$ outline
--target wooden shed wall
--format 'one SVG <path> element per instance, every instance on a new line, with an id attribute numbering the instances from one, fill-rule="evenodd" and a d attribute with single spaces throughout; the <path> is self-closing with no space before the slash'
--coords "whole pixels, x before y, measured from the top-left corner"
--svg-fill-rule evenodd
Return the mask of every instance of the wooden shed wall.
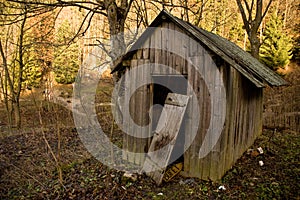
<path id="1" fill-rule="evenodd" d="M 209 95 L 202 89 L 202 92 L 198 93 L 198 99 L 200 110 L 200 122 L 190 121 L 187 127 L 191 129 L 199 124 L 198 132 L 194 140 L 189 148 L 184 155 L 184 170 L 183 175 L 193 177 L 198 177 L 207 180 L 217 180 L 221 178 L 227 170 L 229 170 L 235 162 L 253 143 L 257 135 L 261 134 L 262 126 L 262 89 L 256 88 L 251 82 L 247 80 L 238 72 L 233 68 L 224 64 L 220 66 L 220 68 L 226 88 L 226 115 L 224 127 L 221 136 L 213 149 L 206 157 L 199 159 L 199 151 L 204 138 L 206 134 L 210 116 L 210 106 L 206 99 Z M 192 75 L 189 81 L 193 80 L 193 89 L 203 88 L 200 77 L 195 73 L 191 73 Z M 193 103 L 189 109 L 189 115 L 193 115 Z M 189 130 L 186 130 L 186 143 L 189 139 Z M 209 75 L 213 77 L 213 73 Z M 203 59 L 202 62 L 206 63 Z M 212 124 L 216 126 L 218 124 Z M 199 81 L 194 81 L 198 79 Z"/>
<path id="2" fill-rule="evenodd" d="M 200 112 L 200 118 L 199 122 L 191 120 L 196 113 L 193 113 L 196 100 L 193 100 L 188 109 L 185 134 L 185 142 L 192 140 L 189 133 L 198 128 L 196 137 L 184 155 L 184 175 L 206 179 L 216 180 L 221 178 L 224 174 L 253 142 L 256 136 L 261 133 L 262 121 L 262 89 L 257 88 L 234 69 L 226 64 L 218 64 L 226 89 L 226 118 L 222 134 L 212 152 L 208 154 L 205 158 L 199 160 L 199 151 L 210 122 L 211 101 L 208 89 L 203 79 L 187 61 L 192 59 L 194 64 L 204 67 L 206 72 L 205 76 L 210 76 L 207 80 L 211 80 L 210 84 L 215 84 L 215 71 L 209 70 L 212 65 L 216 65 L 211 56 L 211 53 L 193 40 L 179 39 L 175 35 L 175 31 L 184 32 L 172 22 L 167 23 L 163 22 L 161 27 L 169 29 L 167 35 L 158 29 L 149 37 L 145 41 L 143 47 L 138 50 L 132 57 L 130 69 L 145 63 L 150 63 L 151 67 L 145 67 L 138 70 L 131 77 L 147 79 L 151 79 L 151 75 L 159 74 L 162 75 L 168 75 L 173 74 L 167 69 L 163 69 L 156 64 L 166 65 L 175 69 L 181 74 L 187 74 L 189 83 L 197 93 Z M 151 86 L 143 86 L 136 91 L 133 97 L 125 96 L 125 102 L 130 102 L 130 110 L 131 116 L 137 124 L 141 124 L 145 125 L 150 123 L 149 117 L 153 114 L 148 112 L 152 104 L 153 91 Z M 125 129 L 138 137 L 133 137 L 125 134 L 123 148 L 131 152 L 145 152 L 149 146 L 150 139 L 138 139 L 139 130 L 133 130 L 132 125 L 129 123 L 124 124 Z M 129 154 L 124 154 L 124 158 L 136 164 L 143 164 L 144 157 Z M 135 88 L 135 80 L 131 78 L 125 77 L 125 86 L 128 94 L 131 89 Z M 183 57 L 177 56 L 169 51 L 175 48 L 182 50 Z M 151 137 L 152 128 L 149 128 L 147 134 Z"/>

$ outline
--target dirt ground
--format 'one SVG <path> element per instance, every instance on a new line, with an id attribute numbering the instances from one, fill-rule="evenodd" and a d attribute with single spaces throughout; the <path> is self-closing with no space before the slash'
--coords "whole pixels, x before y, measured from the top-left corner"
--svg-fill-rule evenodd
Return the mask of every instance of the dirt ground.
<path id="1" fill-rule="evenodd" d="M 205 181 L 194 178 L 185 178 L 178 175 L 170 182 L 158 186 L 149 178 L 143 175 L 139 175 L 136 180 L 129 179 L 123 177 L 123 172 L 108 168 L 90 155 L 83 145 L 77 133 L 71 112 L 63 106 L 45 101 L 35 96 L 29 94 L 22 99 L 22 130 L 14 130 L 13 133 L 8 133 L 5 124 L 5 112 L 0 105 L 0 199 L 300 199 L 299 185 L 300 181 L 300 140 L 298 132 L 288 129 L 264 129 L 262 134 L 255 142 L 248 152 L 243 155 L 226 175 L 218 182 Z M 99 121 L 105 132 L 110 132 L 112 117 L 109 111 L 109 107 L 101 106 L 96 106 Z M 102 102 L 109 102 L 112 89 L 110 79 L 100 83 L 96 99 L 98 105 Z M 67 99 L 71 97 L 70 87 L 60 87 L 58 95 Z M 120 130 L 115 130 L 112 140 L 115 144 L 121 145 L 122 141 Z M 62 183 L 59 182 L 59 169 L 62 169 Z M 256 153 L 259 146 L 264 150 L 263 154 Z M 42 124 L 39 123 L 39 112 L 42 117 Z M 258 161 L 263 161 L 264 165 L 260 166 Z"/>

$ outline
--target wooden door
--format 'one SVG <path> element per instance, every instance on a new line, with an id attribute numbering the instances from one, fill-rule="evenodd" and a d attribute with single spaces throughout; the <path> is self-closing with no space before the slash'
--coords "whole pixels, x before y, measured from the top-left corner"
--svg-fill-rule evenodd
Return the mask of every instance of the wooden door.
<path id="1" fill-rule="evenodd" d="M 169 93 L 166 100 L 162 113 L 155 131 L 154 130 L 154 135 L 143 167 L 143 171 L 155 181 L 158 185 L 161 184 L 166 168 L 169 164 L 172 152 L 173 152 L 176 141 L 183 119 L 185 113 L 189 98 L 187 95 L 176 94 L 174 93 Z"/>

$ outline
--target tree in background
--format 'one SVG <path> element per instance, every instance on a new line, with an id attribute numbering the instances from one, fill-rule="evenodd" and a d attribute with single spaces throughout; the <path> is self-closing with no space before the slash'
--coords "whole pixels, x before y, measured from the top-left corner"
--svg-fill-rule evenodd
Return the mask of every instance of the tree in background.
<path id="1" fill-rule="evenodd" d="M 52 64 L 53 58 L 54 29 L 55 23 L 55 13 L 48 13 L 44 14 L 41 14 L 29 20 L 30 29 L 28 30 L 27 37 L 29 41 L 27 46 L 27 50 L 24 56 L 26 60 L 25 61 L 26 65 L 24 69 L 23 83 L 26 88 L 39 87 L 43 86 L 47 80 L 47 76 L 50 70 Z"/>
<path id="2" fill-rule="evenodd" d="M 269 21 L 267 22 L 265 30 L 263 34 L 263 44 L 261 45 L 260 52 L 260 57 L 261 61 L 267 65 L 269 67 L 275 70 L 279 68 L 283 68 L 287 65 L 288 65 L 290 60 L 292 57 L 292 48 L 293 46 L 291 40 L 283 29 L 283 20 L 276 14 L 278 13 L 273 13 Z"/>
<path id="3" fill-rule="evenodd" d="M 26 26 L 28 18 L 29 12 L 27 7 L 19 7 L 23 14 L 21 19 L 17 23 L 10 26 L 6 26 L 3 24 L 1 24 L 2 31 L 0 41 L 0 52 L 2 60 L 1 65 L 0 82 L 1 88 L 1 92 L 3 92 L 4 98 L 4 102 L 7 114 L 8 121 L 10 131 L 13 124 L 19 129 L 21 125 L 20 97 L 22 88 L 23 75 L 25 64 L 24 54 L 26 50 L 26 40 L 25 36 L 26 32 Z M 5 10 L 9 13 L 7 14 L 11 13 L 11 10 Z M 1 21 L 2 20 L 6 19 L 1 17 Z"/>
<path id="4" fill-rule="evenodd" d="M 56 43 L 58 44 L 56 48 L 55 49 L 53 66 L 55 77 L 56 82 L 64 84 L 74 83 L 79 67 L 80 62 L 79 57 L 79 47 L 77 43 L 69 43 L 71 39 L 74 35 L 74 33 L 72 32 L 70 24 L 68 20 L 64 20 L 58 29 L 56 36 Z"/>
<path id="5" fill-rule="evenodd" d="M 1 57 L 0 62 L 0 88 L 3 95 L 3 99 L 6 109 L 9 126 L 21 127 L 21 118 L 20 101 L 21 93 L 26 85 L 28 83 L 33 84 L 33 79 L 40 77 L 40 73 L 36 68 L 32 68 L 35 59 L 43 57 L 40 51 L 34 58 L 32 51 L 38 45 L 39 41 L 43 41 L 46 39 L 44 38 L 37 39 L 43 35 L 45 35 L 43 30 L 40 35 L 31 33 L 41 21 L 37 16 L 42 16 L 48 13 L 52 13 L 52 9 L 46 8 L 38 10 L 29 5 L 18 4 L 13 2 L 1 2 L 0 15 L 0 25 L 1 29 L 0 36 L 0 53 Z M 39 20 L 33 20 L 34 18 Z"/>
<path id="6" fill-rule="evenodd" d="M 263 0 L 236 0 L 239 9 L 243 20 L 244 27 L 247 33 L 251 48 L 251 55 L 256 58 L 259 59 L 259 49 L 261 45 L 259 36 L 258 35 L 258 31 L 262 22 L 262 21 L 266 15 L 270 6 L 273 0 L 269 0 L 269 1 L 263 12 Z"/>

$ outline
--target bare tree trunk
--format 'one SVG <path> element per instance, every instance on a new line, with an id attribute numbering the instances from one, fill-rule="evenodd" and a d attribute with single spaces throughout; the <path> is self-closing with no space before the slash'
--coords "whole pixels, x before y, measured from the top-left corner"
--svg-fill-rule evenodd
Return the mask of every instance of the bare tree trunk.
<path id="1" fill-rule="evenodd" d="M 254 34 L 253 32 L 250 37 L 248 36 L 250 42 L 251 50 L 251 55 L 256 58 L 259 59 L 259 52 L 260 44 L 261 46 L 260 40 L 256 33 Z"/>
<path id="2" fill-rule="evenodd" d="M 111 49 L 109 53 L 113 61 L 111 67 L 112 68 L 114 68 L 115 61 L 123 54 L 125 53 L 126 49 L 125 39 L 124 36 L 125 22 L 130 8 L 132 4 L 133 0 L 127 1 L 129 0 L 121 0 L 120 5 L 119 7 L 116 2 L 116 1 L 113 0 L 109 0 L 105 2 L 105 6 L 108 20 L 111 39 Z M 115 83 L 118 79 L 118 74 L 114 73 L 113 77 Z"/>
<path id="3" fill-rule="evenodd" d="M 19 47 L 18 51 L 19 57 L 18 64 L 19 62 L 19 70 L 17 82 L 17 87 L 15 92 L 14 105 L 15 122 L 16 126 L 18 129 L 21 128 L 21 121 L 20 102 L 20 98 L 22 87 L 22 82 L 24 66 L 25 66 L 23 56 L 24 51 L 24 47 L 23 42 L 24 44 L 25 25 L 27 18 L 26 12 L 27 12 L 25 7 L 24 16 L 24 17 L 22 21 L 20 29 L 19 42 Z"/>
<path id="4" fill-rule="evenodd" d="M 248 35 L 248 38 L 250 42 L 251 48 L 251 53 L 253 57 L 258 58 L 259 58 L 259 49 L 261 44 L 259 39 L 258 32 L 258 31 L 263 19 L 265 16 L 273 0 L 269 0 L 269 1 L 264 11 L 263 10 L 263 1 L 261 0 L 251 0 L 249 5 L 248 1 L 244 0 L 236 0 L 239 9 L 243 20 L 244 26 Z M 255 13 L 254 19 L 253 17 L 254 13 Z"/>
<path id="5" fill-rule="evenodd" d="M 1 87 L 3 94 L 4 101 L 7 114 L 7 116 L 9 132 L 11 132 L 13 120 L 12 117 L 12 103 L 9 92 L 13 90 L 13 86 L 12 82 L 10 78 L 7 62 L 6 56 L 5 55 L 4 50 L 1 39 L 0 42 L 0 51 L 3 63 L 3 69 L 4 67 L 3 73 L 5 73 L 0 75 L 1 83 Z"/>
<path id="6" fill-rule="evenodd" d="M 125 21 L 129 10 L 127 0 L 122 0 L 120 8 L 116 3 L 116 2 L 112 0 L 108 0 L 105 4 L 109 25 L 111 40 L 111 50 L 110 55 L 112 58 L 114 60 L 120 56 L 125 52 L 126 48 L 124 34 Z"/>

